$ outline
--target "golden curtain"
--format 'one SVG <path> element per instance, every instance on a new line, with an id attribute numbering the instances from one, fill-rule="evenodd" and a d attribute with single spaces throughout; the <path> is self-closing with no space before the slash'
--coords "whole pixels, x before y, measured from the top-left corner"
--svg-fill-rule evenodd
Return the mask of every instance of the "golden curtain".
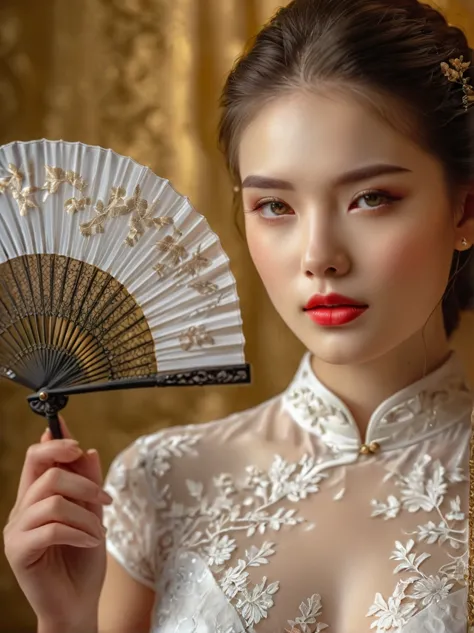
<path id="1" fill-rule="evenodd" d="M 48 137 L 101 145 L 137 159 L 171 181 L 177 190 L 189 196 L 197 209 L 206 215 L 231 259 L 240 294 L 247 341 L 247 355 L 255 370 L 252 387 L 147 391 L 81 396 L 71 401 L 66 415 L 70 428 L 85 448 L 96 447 L 101 453 L 105 470 L 115 454 L 139 435 L 166 426 L 210 420 L 253 405 L 283 389 L 293 373 L 303 350 L 275 313 L 252 266 L 245 245 L 235 228 L 231 207 L 231 189 L 216 142 L 217 100 L 225 75 L 246 41 L 283 1 L 271 0 L 66 0 L 0 0 L 0 142 Z M 37 441 L 45 424 L 30 412 L 22 389 L 2 381 L 0 391 L 0 522 L 3 526 L 13 502 L 27 445 Z M 0 559 L 0 632 L 35 631 L 35 621 L 2 555 Z M 468 10 L 473 0 L 438 0 L 437 4 L 445 9 L 450 21 L 464 27 L 474 42 L 474 17 Z M 454 343 L 466 363 L 474 384 L 474 340 L 467 333 L 474 331 L 474 316 L 467 315 Z"/>

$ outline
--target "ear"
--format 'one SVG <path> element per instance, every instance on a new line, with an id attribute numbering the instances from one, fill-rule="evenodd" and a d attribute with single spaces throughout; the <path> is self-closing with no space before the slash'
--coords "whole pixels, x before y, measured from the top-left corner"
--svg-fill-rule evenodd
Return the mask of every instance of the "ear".
<path id="1" fill-rule="evenodd" d="M 455 230 L 455 249 L 461 251 L 468 250 L 474 243 L 474 186 L 472 186 L 466 191 L 464 191 L 462 198 L 462 204 L 456 219 L 457 223 Z"/>

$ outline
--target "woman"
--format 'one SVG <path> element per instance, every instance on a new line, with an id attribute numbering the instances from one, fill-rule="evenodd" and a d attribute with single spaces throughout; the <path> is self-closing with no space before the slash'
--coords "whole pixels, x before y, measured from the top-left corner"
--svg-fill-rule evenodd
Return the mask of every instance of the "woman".
<path id="1" fill-rule="evenodd" d="M 463 34 L 433 9 L 414 0 L 294 0 L 266 25 L 232 71 L 224 88 L 220 138 L 243 208 L 249 250 L 276 310 L 309 351 L 285 393 L 251 410 L 205 425 L 168 429 L 138 439 L 113 461 L 103 495 L 97 454 L 84 454 L 70 439 L 52 442 L 47 434 L 28 451 L 17 501 L 5 531 L 7 557 L 38 618 L 40 633 L 170 632 L 336 632 L 461 633 L 466 622 L 468 451 L 472 397 L 448 339 L 470 297 L 468 260 L 474 235 L 472 124 L 471 51 Z M 105 584 L 105 546 L 100 523 L 104 506 L 108 556 Z"/>

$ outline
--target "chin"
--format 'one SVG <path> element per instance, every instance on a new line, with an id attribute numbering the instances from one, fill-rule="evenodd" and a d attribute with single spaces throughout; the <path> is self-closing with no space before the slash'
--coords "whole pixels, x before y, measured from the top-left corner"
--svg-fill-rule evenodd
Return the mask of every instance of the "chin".
<path id="1" fill-rule="evenodd" d="M 308 328 L 291 328 L 293 332 L 308 350 L 312 354 L 322 362 L 333 365 L 346 365 L 351 366 L 365 364 L 389 353 L 394 346 L 387 346 L 387 340 L 393 341 L 393 337 L 389 336 L 387 332 L 374 333 L 373 329 L 366 326 L 359 327 L 344 327 L 323 329 L 316 326 Z"/>
<path id="2" fill-rule="evenodd" d="M 324 363 L 334 365 L 345 365 L 350 366 L 362 364 L 368 361 L 379 354 L 370 354 L 366 345 L 361 345 L 354 342 L 351 344 L 345 345 L 340 342 L 317 341 L 313 339 L 304 343 L 311 354 Z"/>
<path id="3" fill-rule="evenodd" d="M 423 331 L 429 319 L 429 315 L 423 314 L 409 314 L 396 323 L 387 315 L 374 315 L 374 319 L 366 318 L 367 314 L 344 326 L 329 328 L 321 327 L 309 321 L 306 315 L 302 320 L 300 314 L 296 319 L 294 313 L 289 319 L 284 319 L 287 325 L 312 355 L 324 363 L 337 366 L 347 365 L 352 366 L 363 365 L 388 356 L 396 349 L 411 351 L 423 349 L 425 345 Z M 440 308 L 439 313 L 440 329 L 444 331 L 442 323 L 442 313 Z"/>

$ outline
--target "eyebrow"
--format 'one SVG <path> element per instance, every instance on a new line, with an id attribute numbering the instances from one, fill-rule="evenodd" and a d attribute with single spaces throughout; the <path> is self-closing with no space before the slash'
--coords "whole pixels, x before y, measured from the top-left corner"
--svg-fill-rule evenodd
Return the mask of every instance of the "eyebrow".
<path id="1" fill-rule="evenodd" d="M 384 164 L 376 164 L 357 169 L 346 173 L 335 180 L 335 186 L 341 186 L 355 183 L 382 175 L 401 173 L 413 173 L 409 169 L 394 165 Z M 269 177 L 254 175 L 249 175 L 244 180 L 242 184 L 242 188 L 274 189 L 288 190 L 294 190 L 293 184 L 288 181 Z"/>

